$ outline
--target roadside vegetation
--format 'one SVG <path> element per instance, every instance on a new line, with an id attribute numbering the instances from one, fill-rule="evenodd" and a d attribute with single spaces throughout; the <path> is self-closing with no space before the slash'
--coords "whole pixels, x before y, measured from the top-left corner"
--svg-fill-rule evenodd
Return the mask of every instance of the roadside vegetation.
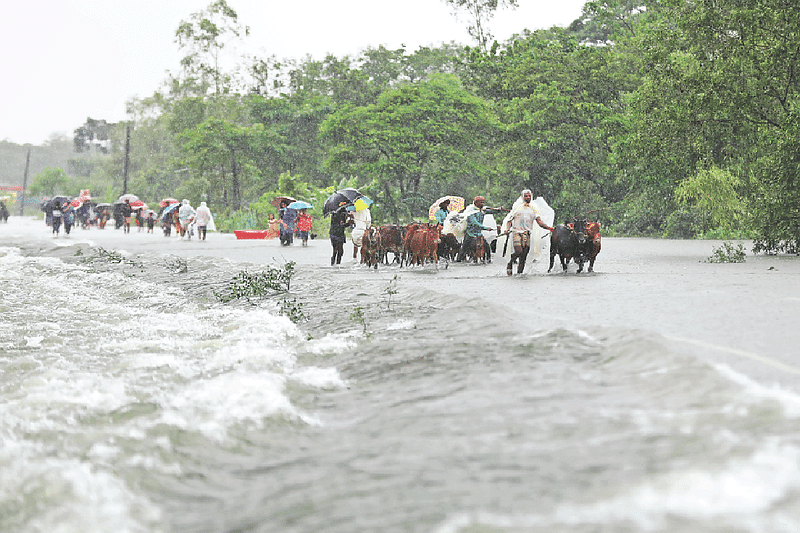
<path id="1" fill-rule="evenodd" d="M 778 0 L 743 2 L 736 0 L 611 0 L 586 2 L 581 16 L 566 28 L 524 31 L 503 44 L 489 40 L 487 17 L 499 4 L 488 0 L 450 1 L 454 8 L 478 7 L 469 27 L 476 42 L 415 49 L 365 48 L 359 55 L 296 60 L 241 55 L 232 64 L 221 59 L 250 33 L 229 4 L 218 0 L 201 12 L 190 14 L 174 33 L 182 56 L 181 66 L 154 95 L 129 102 L 131 123 L 111 125 L 93 119 L 76 129 L 73 155 L 63 168 L 48 168 L 31 179 L 29 195 L 72 194 L 89 187 L 96 198 L 111 201 L 122 192 L 126 126 L 131 125 L 128 189 L 154 205 L 164 196 L 209 202 L 220 230 L 265 228 L 274 195 L 288 195 L 313 203 L 317 234 L 327 233 L 321 211 L 324 198 L 339 187 L 354 186 L 375 200 L 372 219 L 384 223 L 424 218 L 432 201 L 443 195 L 486 196 L 489 204 L 509 206 L 524 187 L 547 199 L 561 219 L 588 214 L 603 223 L 604 234 L 680 238 L 753 239 L 756 253 L 800 253 L 800 164 L 800 77 L 800 4 Z"/>

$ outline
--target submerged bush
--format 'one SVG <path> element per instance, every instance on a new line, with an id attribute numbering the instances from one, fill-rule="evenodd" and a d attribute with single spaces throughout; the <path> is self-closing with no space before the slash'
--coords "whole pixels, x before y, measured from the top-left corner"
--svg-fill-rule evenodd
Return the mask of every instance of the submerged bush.
<path id="1" fill-rule="evenodd" d="M 222 302 L 228 302 L 236 299 L 247 298 L 259 298 L 269 296 L 277 292 L 285 292 L 289 290 L 291 280 L 295 273 L 295 262 L 288 262 L 277 268 L 269 267 L 264 271 L 253 273 L 246 271 L 241 271 L 224 287 L 219 291 L 214 292 L 215 296 Z"/>
<path id="2" fill-rule="evenodd" d="M 728 242 L 724 242 L 721 247 L 713 249 L 713 254 L 705 261 L 711 263 L 740 263 L 745 262 L 746 254 L 743 246 L 741 243 L 734 247 L 733 243 Z"/>

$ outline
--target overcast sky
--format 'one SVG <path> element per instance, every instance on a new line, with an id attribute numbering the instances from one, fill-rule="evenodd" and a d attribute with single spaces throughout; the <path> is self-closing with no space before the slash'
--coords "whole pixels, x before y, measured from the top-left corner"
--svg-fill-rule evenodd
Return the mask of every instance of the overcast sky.
<path id="1" fill-rule="evenodd" d="M 180 52 L 173 36 L 179 23 L 211 4 L 212 0 L 24 0 L 4 2 L 0 12 L 0 139 L 18 143 L 41 144 L 55 132 L 69 135 L 89 117 L 114 122 L 126 119 L 124 103 L 132 97 L 148 97 L 162 85 L 168 71 L 178 72 Z M 249 51 L 261 55 L 300 59 L 308 54 L 319 60 L 329 53 L 339 56 L 358 53 L 362 48 L 383 45 L 394 49 L 405 43 L 408 52 L 424 46 L 451 42 L 473 45 L 466 31 L 469 20 L 464 16 L 456 20 L 443 0 L 228 0 L 228 4 L 238 13 L 240 23 L 250 27 Z M 565 26 L 578 18 L 585 0 L 519 0 L 520 9 L 499 12 L 490 23 L 490 32 L 501 42 L 521 30 Z"/>

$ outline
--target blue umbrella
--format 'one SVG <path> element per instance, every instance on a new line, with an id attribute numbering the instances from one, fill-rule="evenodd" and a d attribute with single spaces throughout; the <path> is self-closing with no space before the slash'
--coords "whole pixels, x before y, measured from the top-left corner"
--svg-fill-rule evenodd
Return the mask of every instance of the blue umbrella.
<path id="1" fill-rule="evenodd" d="M 169 213 L 182 205 L 181 203 L 175 203 L 168 206 L 162 211 L 162 216 L 165 214 Z"/>
<path id="2" fill-rule="evenodd" d="M 302 209 L 312 209 L 313 207 L 312 205 L 307 203 L 308 202 L 300 201 L 294 201 L 286 207 L 297 210 Z"/>

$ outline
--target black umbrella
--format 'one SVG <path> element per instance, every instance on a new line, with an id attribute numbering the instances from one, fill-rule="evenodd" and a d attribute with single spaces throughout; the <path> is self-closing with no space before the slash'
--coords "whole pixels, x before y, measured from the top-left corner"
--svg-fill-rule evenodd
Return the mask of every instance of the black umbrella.
<path id="1" fill-rule="evenodd" d="M 71 198 L 67 196 L 56 196 L 49 200 L 47 209 L 55 209 L 56 207 L 61 208 L 63 204 L 71 201 Z"/>
<path id="2" fill-rule="evenodd" d="M 337 191 L 330 196 L 325 202 L 323 206 L 323 217 L 336 211 L 341 206 L 350 204 L 358 198 L 364 195 L 354 188 L 346 188 Z"/>

